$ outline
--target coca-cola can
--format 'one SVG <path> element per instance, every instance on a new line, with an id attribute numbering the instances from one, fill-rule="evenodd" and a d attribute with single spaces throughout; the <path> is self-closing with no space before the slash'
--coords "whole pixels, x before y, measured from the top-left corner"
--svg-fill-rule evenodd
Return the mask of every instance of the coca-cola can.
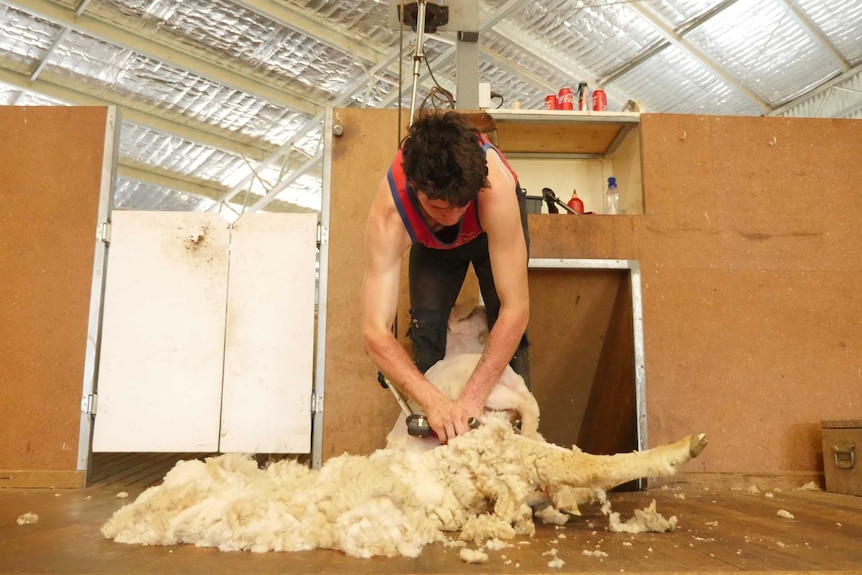
<path id="1" fill-rule="evenodd" d="M 605 111 L 607 104 L 607 97 L 605 91 L 600 89 L 594 90 L 592 95 L 593 105 L 593 111 Z"/>
<path id="2" fill-rule="evenodd" d="M 550 94 L 545 97 L 544 104 L 544 109 L 549 110 L 556 110 L 558 107 L 557 94 Z"/>
<path id="3" fill-rule="evenodd" d="M 557 109 L 562 110 L 574 110 L 574 96 L 570 87 L 564 87 L 559 90 L 558 97 L 558 105 Z"/>

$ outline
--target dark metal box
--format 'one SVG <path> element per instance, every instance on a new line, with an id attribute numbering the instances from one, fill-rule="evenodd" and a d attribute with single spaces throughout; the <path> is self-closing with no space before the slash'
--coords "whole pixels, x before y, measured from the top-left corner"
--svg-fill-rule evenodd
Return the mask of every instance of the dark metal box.
<path id="1" fill-rule="evenodd" d="M 862 420 L 832 420 L 822 422 L 822 439 L 826 490 L 830 492 L 862 496 L 862 466 L 857 461 L 859 447 L 862 446 Z"/>

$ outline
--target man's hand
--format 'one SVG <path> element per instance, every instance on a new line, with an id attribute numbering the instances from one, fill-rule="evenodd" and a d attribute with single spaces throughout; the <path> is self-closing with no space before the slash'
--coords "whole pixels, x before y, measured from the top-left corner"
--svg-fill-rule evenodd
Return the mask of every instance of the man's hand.
<path id="1" fill-rule="evenodd" d="M 474 408 L 469 408 L 456 401 L 452 401 L 441 396 L 435 402 L 425 408 L 426 416 L 431 427 L 437 435 L 440 443 L 445 445 L 450 439 L 463 434 L 471 430 L 469 423 L 470 418 L 477 418 L 481 415 L 481 411 Z"/>

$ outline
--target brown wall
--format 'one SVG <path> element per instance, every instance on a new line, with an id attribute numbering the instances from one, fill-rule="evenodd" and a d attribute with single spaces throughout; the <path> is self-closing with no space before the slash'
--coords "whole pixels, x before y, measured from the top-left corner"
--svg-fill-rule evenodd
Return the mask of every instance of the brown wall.
<path id="1" fill-rule="evenodd" d="M 398 120 L 395 111 L 357 109 L 338 109 L 339 118 L 344 128 L 343 136 L 333 138 L 330 206 L 329 261 L 329 278 L 327 306 L 325 388 L 323 459 L 344 453 L 367 453 L 384 445 L 386 431 L 392 427 L 399 409 L 389 391 L 382 389 L 376 381 L 376 369 L 364 352 L 360 331 L 360 294 L 365 258 L 363 249 L 365 222 L 371 200 L 398 147 Z"/>
<path id="2" fill-rule="evenodd" d="M 0 107 L 0 282 L 0 470 L 76 470 L 85 353 L 99 200 L 107 119 L 106 108 L 54 107 Z"/>
<path id="3" fill-rule="evenodd" d="M 862 122 L 833 120 L 646 115 L 642 119 L 644 216 L 530 216 L 533 257 L 637 259 L 641 263 L 649 443 L 653 445 L 702 430 L 711 437 L 708 451 L 688 466 L 691 471 L 778 474 L 821 470 L 819 420 L 859 418 L 862 401 L 860 366 L 862 333 L 862 245 L 857 228 L 862 218 L 862 195 L 856 193 L 862 170 L 854 155 L 862 148 Z M 366 452 L 380 446 L 398 411 L 394 401 L 374 381 L 374 369 L 362 351 L 358 330 L 358 293 L 362 272 L 361 232 L 371 196 L 395 152 L 395 113 L 383 110 L 340 110 L 346 133 L 333 148 L 331 258 L 324 441 L 325 458 L 343 451 Z M 566 333 L 557 315 L 540 308 L 551 305 L 533 291 L 531 333 Z M 610 308 L 603 306 L 598 323 L 610 321 Z M 558 353 L 535 349 L 534 354 L 555 357 Z M 580 390 L 577 403 L 585 404 L 587 395 Z"/>
<path id="4" fill-rule="evenodd" d="M 639 259 L 642 273 L 649 443 L 654 445 L 693 431 L 706 431 L 711 445 L 688 469 L 712 472 L 789 473 L 821 470 L 820 420 L 858 418 L 862 406 L 862 307 L 862 241 L 857 230 L 862 217 L 862 196 L 858 192 L 862 166 L 855 157 L 862 145 L 862 122 L 832 120 L 644 115 L 642 122 L 645 215 L 555 219 L 551 216 L 530 216 L 534 256 Z"/>

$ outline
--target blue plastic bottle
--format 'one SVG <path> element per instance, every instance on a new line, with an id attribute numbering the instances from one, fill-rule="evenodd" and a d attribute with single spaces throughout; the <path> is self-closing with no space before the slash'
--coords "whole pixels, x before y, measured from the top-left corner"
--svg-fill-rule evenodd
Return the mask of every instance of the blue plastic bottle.
<path id="1" fill-rule="evenodd" d="M 608 177 L 608 185 L 605 196 L 605 214 L 620 214 L 619 193 L 615 177 Z"/>

